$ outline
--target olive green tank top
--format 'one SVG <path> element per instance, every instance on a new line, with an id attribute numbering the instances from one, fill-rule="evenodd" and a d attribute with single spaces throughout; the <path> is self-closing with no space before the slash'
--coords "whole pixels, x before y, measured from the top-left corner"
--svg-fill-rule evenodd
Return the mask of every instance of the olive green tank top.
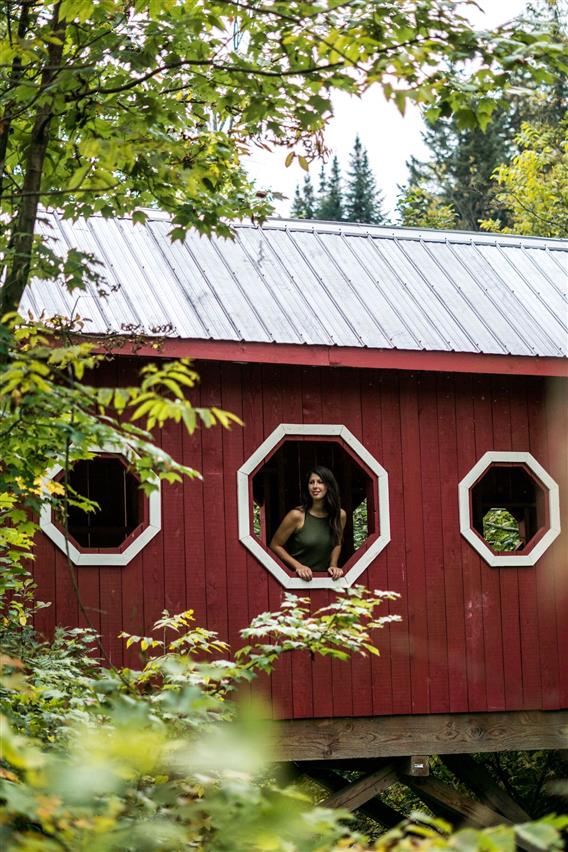
<path id="1" fill-rule="evenodd" d="M 330 565 L 330 558 L 333 545 L 332 536 L 328 517 L 317 517 L 306 512 L 304 518 L 304 523 L 301 529 L 291 535 L 285 544 L 286 551 L 302 564 L 315 571 L 327 571 Z"/>

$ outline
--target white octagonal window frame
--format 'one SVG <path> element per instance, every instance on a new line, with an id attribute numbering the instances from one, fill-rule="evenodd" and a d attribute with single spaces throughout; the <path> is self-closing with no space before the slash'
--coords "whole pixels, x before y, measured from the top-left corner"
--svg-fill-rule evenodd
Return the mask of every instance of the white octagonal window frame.
<path id="1" fill-rule="evenodd" d="M 559 486 L 536 459 L 528 452 L 487 451 L 478 461 L 461 481 L 458 486 L 460 527 L 461 534 L 491 567 L 516 566 L 534 566 L 539 559 L 560 533 Z M 527 554 L 506 553 L 496 554 L 473 528 L 471 518 L 471 488 L 493 463 L 503 463 L 523 465 L 532 471 L 547 493 L 549 525 L 546 531 Z"/>
<path id="2" fill-rule="evenodd" d="M 69 552 L 69 557 L 76 566 L 125 566 L 154 538 L 161 529 L 161 484 L 159 478 L 155 476 L 154 480 L 155 488 L 148 497 L 148 523 L 141 532 L 120 554 L 113 548 L 106 552 L 102 550 L 96 553 L 79 550 L 71 541 L 66 539 L 62 531 L 52 522 L 52 506 L 48 503 L 44 503 L 41 509 L 39 523 L 41 529 L 54 544 L 64 553 Z M 100 453 L 108 453 L 128 459 L 136 456 L 134 451 L 112 445 L 91 446 L 88 451 L 95 454 Z M 64 469 L 61 465 L 57 464 L 48 470 L 43 480 L 44 484 L 53 479 Z"/>
<path id="3" fill-rule="evenodd" d="M 331 589 L 348 588 L 355 582 L 390 541 L 390 524 L 388 478 L 388 473 L 355 436 L 344 425 L 318 424 L 280 424 L 251 455 L 238 470 L 237 475 L 239 540 L 247 549 L 278 581 L 285 589 Z M 305 581 L 296 576 L 290 576 L 277 560 L 265 549 L 251 532 L 251 512 L 249 496 L 249 477 L 278 444 L 286 437 L 337 437 L 344 441 L 354 453 L 376 475 L 376 497 L 378 509 L 380 534 L 353 564 L 343 577 L 335 581 L 330 577 L 315 577 L 310 581 Z"/>

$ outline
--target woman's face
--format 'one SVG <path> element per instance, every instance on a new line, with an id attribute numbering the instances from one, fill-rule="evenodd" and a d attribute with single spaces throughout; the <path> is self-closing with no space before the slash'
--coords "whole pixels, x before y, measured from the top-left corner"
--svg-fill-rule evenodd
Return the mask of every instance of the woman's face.
<path id="1" fill-rule="evenodd" d="M 324 498 L 327 492 L 327 486 L 317 474 L 313 473 L 309 476 L 308 485 L 309 496 L 314 500 L 320 500 Z"/>

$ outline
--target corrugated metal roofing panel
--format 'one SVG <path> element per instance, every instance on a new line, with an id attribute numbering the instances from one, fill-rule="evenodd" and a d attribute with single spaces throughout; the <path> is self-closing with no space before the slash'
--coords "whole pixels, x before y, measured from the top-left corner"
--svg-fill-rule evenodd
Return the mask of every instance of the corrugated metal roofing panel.
<path id="1" fill-rule="evenodd" d="M 257 236 L 258 259 L 262 259 L 263 279 L 267 286 L 278 292 L 281 301 L 286 303 L 290 317 L 295 324 L 298 335 L 304 343 L 317 343 L 331 346 L 334 342 L 328 331 L 326 323 L 315 308 L 309 292 L 298 283 L 288 267 L 271 242 L 270 238 L 271 228 L 255 230 L 239 227 L 237 231 L 239 240 L 247 247 L 251 246 L 254 251 Z"/>
<path id="2" fill-rule="evenodd" d="M 41 228 L 65 250 L 73 245 L 99 257 L 110 293 L 102 302 L 91 285 L 78 299 L 53 283 L 33 282 L 23 295 L 22 311 L 68 314 L 73 310 L 92 319 L 88 330 L 98 334 L 134 326 L 149 333 L 172 324 L 168 336 L 190 339 L 324 345 L 364 348 L 470 352 L 497 354 L 560 356 L 568 352 L 568 241 L 494 235 L 388 228 L 342 223 L 270 220 L 261 228 L 244 222 L 236 227 L 234 241 L 189 234 L 183 244 L 169 242 L 170 223 L 166 215 L 148 210 L 148 224 L 134 226 L 129 219 L 107 220 L 97 216 L 73 224 L 46 213 Z"/>

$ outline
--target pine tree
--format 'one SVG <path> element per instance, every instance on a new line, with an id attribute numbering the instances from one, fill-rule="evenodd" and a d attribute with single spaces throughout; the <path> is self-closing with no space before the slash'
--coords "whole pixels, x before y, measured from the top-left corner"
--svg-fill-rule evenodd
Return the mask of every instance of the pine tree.
<path id="1" fill-rule="evenodd" d="M 302 189 L 297 185 L 295 191 L 293 202 L 291 209 L 291 217 L 296 218 L 309 219 L 316 218 L 317 212 L 317 203 L 313 186 L 310 176 L 306 174 Z"/>
<path id="2" fill-rule="evenodd" d="M 309 174 L 304 177 L 303 195 L 304 211 L 305 213 L 304 218 L 311 219 L 316 218 L 317 214 L 317 202 L 313 184 L 309 175 Z"/>
<path id="3" fill-rule="evenodd" d="M 329 179 L 323 184 L 324 190 L 320 197 L 320 201 L 317 213 L 318 218 L 327 221 L 340 221 L 344 220 L 342 191 L 341 186 L 341 175 L 339 163 L 337 156 L 334 156 L 331 167 L 331 173 Z M 322 183 L 320 180 L 320 188 Z"/>
<path id="4" fill-rule="evenodd" d="M 327 178 L 323 162 L 320 168 L 319 179 L 318 196 L 320 205 L 323 198 L 324 198 L 327 190 Z"/>
<path id="5" fill-rule="evenodd" d="M 348 221 L 375 224 L 382 224 L 386 219 L 382 208 L 383 202 L 382 194 L 377 190 L 376 181 L 370 166 L 367 152 L 357 135 L 355 139 L 353 150 L 350 156 L 350 165 L 345 202 L 345 211 L 344 218 Z"/>
<path id="6" fill-rule="evenodd" d="M 292 218 L 304 218 L 304 208 L 302 195 L 300 190 L 300 186 L 297 184 L 295 188 L 295 192 L 290 214 Z"/>

